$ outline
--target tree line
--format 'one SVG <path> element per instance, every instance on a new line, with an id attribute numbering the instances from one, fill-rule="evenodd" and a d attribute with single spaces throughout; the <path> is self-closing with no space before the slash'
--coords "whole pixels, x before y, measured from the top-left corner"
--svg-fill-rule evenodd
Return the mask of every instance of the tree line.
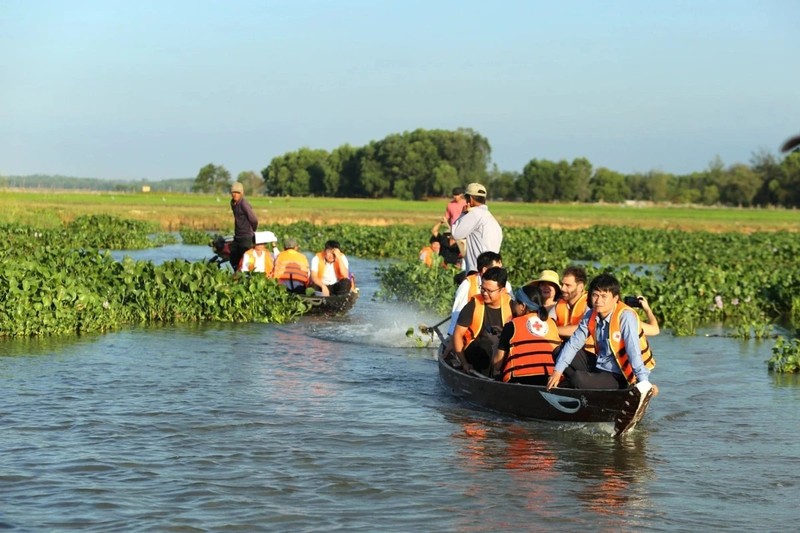
<path id="1" fill-rule="evenodd" d="M 521 171 L 503 171 L 491 164 L 491 148 L 488 140 L 472 129 L 453 130 L 417 130 L 390 135 L 359 148 L 346 144 L 330 151 L 305 147 L 276 157 L 259 173 L 241 172 L 237 179 L 245 184 L 248 194 L 276 196 L 303 196 L 395 198 L 412 200 L 448 196 L 454 187 L 476 181 L 486 184 L 492 199 L 532 202 L 602 202 L 643 201 L 738 206 L 800 206 L 800 152 L 796 151 L 782 158 L 765 151 L 754 154 L 749 164 L 738 163 L 727 166 L 717 157 L 706 169 L 681 176 L 660 171 L 626 174 L 602 167 L 595 168 L 587 158 L 557 161 L 531 159 Z M 230 175 L 224 167 L 208 164 L 198 174 L 193 190 L 207 192 L 223 192 L 230 184 Z"/>

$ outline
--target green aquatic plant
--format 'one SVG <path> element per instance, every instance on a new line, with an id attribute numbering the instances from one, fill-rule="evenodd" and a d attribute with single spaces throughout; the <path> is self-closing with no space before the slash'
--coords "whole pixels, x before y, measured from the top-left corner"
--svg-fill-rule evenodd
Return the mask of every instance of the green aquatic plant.
<path id="1" fill-rule="evenodd" d="M 796 338 L 790 340 L 780 335 L 772 349 L 772 356 L 767 362 L 769 370 L 779 373 L 795 373 L 800 372 L 800 339 Z"/>

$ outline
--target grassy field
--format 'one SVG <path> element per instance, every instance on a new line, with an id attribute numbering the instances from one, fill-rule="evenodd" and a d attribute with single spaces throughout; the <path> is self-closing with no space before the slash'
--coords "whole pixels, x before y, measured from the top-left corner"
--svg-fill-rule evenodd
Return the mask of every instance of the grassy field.
<path id="1" fill-rule="evenodd" d="M 106 214 L 139 220 L 156 221 L 165 231 L 175 231 L 184 227 L 213 231 L 225 231 L 233 227 L 228 195 L 88 192 L 55 192 L 35 190 L 0 190 L 0 222 L 15 222 L 50 227 L 54 227 L 85 214 Z M 543 226 L 557 228 L 573 228 L 597 225 L 630 226 L 671 229 L 746 232 L 761 231 L 800 231 L 800 214 L 797 210 L 724 208 L 689 206 L 578 204 L 534 204 L 489 201 L 490 209 L 503 226 Z M 443 214 L 448 198 L 416 202 L 395 200 L 247 197 L 262 222 L 289 223 L 305 220 L 316 224 L 349 223 L 372 225 L 410 224 L 417 226 L 431 226 Z"/>

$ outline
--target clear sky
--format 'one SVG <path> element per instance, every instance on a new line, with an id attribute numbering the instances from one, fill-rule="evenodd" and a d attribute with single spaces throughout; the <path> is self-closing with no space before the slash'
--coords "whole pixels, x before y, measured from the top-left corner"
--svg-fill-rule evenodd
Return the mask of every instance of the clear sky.
<path id="1" fill-rule="evenodd" d="M 623 172 L 658 170 L 679 174 L 702 170 L 718 155 L 725 164 L 746 163 L 762 148 L 777 154 L 781 143 L 800 129 L 800 0 L 651 1 L 365 0 L 0 0 L 0 175 L 55 174 L 83 177 L 155 180 L 194 176 L 207 162 L 225 166 L 235 176 L 243 170 L 261 171 L 274 157 L 304 146 L 329 150 L 347 143 L 358 147 L 396 132 L 471 127 L 490 140 L 493 161 L 502 170 L 520 171 L 532 158 L 554 160 L 587 157 L 593 165 Z"/>

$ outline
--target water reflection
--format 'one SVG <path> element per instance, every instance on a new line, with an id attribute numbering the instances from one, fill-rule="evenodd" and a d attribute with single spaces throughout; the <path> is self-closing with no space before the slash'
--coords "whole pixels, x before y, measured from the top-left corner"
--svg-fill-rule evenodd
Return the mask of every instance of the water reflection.
<path id="1" fill-rule="evenodd" d="M 616 524 L 627 531 L 636 520 L 641 520 L 651 509 L 647 483 L 653 479 L 653 470 L 647 460 L 647 432 L 638 431 L 624 439 L 613 439 L 597 432 L 589 424 L 576 429 L 543 422 L 521 422 L 510 419 L 492 419 L 467 410 L 455 412 L 445 412 L 443 416 L 453 424 L 451 440 L 463 468 L 473 475 L 482 471 L 506 470 L 513 480 L 517 507 L 526 509 L 542 520 L 556 520 L 566 512 L 578 516 L 603 516 L 605 524 Z M 476 485 L 468 488 L 466 494 L 488 506 L 492 505 L 492 494 L 485 494 L 485 487 Z M 491 528 L 503 529 L 504 519 L 496 516 L 497 523 L 491 524 Z"/>

